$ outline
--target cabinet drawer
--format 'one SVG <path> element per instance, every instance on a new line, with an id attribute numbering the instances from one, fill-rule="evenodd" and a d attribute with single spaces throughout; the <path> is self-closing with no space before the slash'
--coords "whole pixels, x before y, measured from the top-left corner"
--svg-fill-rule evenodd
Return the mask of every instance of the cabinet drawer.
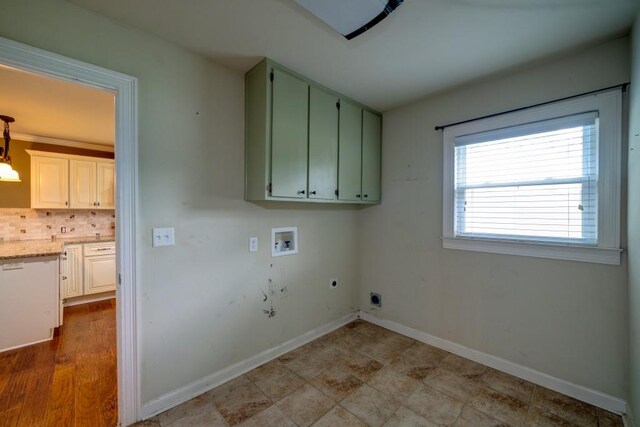
<path id="1" fill-rule="evenodd" d="M 101 255 L 111 255 L 115 254 L 115 242 L 108 242 L 104 243 L 100 243 L 84 244 L 84 255 L 85 257 Z"/>

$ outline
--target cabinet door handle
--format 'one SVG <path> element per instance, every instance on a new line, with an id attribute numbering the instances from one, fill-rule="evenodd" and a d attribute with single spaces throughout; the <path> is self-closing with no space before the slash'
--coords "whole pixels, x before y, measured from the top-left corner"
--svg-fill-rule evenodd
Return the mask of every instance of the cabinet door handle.
<path id="1" fill-rule="evenodd" d="M 112 250 L 112 248 L 98 248 L 94 250 L 98 251 L 101 251 Z"/>
<path id="2" fill-rule="evenodd" d="M 318 193 L 316 191 L 312 191 L 311 193 L 310 191 L 310 195 L 315 195 Z"/>
<path id="3" fill-rule="evenodd" d="M 357 198 L 361 198 L 361 195 L 359 194 L 356 195 Z"/>
<path id="4" fill-rule="evenodd" d="M 97 206 L 100 206 L 100 202 L 97 202 Z"/>
<path id="5" fill-rule="evenodd" d="M 62 280 L 67 280 L 67 276 L 62 276 Z"/>
<path id="6" fill-rule="evenodd" d="M 65 206 L 68 206 L 68 201 L 65 201 Z"/>
<path id="7" fill-rule="evenodd" d="M 305 194 L 305 190 L 301 190 L 296 193 L 298 194 Z"/>
<path id="8" fill-rule="evenodd" d="M 368 198 L 368 194 L 366 194 L 362 197 L 367 198 Z"/>

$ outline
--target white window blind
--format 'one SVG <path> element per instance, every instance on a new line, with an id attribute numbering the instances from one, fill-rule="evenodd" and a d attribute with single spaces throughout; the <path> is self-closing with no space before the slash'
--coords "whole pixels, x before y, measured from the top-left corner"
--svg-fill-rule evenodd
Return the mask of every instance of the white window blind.
<path id="1" fill-rule="evenodd" d="M 455 137 L 454 208 L 454 233 L 456 237 L 505 239 L 509 240 L 576 244 L 597 246 L 598 239 L 598 112 L 580 114 L 468 135 Z"/>

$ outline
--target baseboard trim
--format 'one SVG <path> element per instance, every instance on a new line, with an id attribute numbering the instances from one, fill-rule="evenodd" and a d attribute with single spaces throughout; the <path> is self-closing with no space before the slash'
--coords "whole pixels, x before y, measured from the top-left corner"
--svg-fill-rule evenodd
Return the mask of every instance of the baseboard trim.
<path id="1" fill-rule="evenodd" d="M 112 299 L 116 298 L 115 291 L 109 291 L 105 293 L 98 294 L 67 298 L 64 304 L 65 308 L 83 304 L 100 301 Z"/>
<path id="2" fill-rule="evenodd" d="M 633 414 L 629 405 L 627 405 L 627 407 L 626 414 L 623 414 L 622 416 L 624 427 L 634 427 L 634 421 Z"/>
<path id="3" fill-rule="evenodd" d="M 145 420 L 155 415 L 187 401 L 218 386 L 223 384 L 263 364 L 341 327 L 357 318 L 358 312 L 355 312 L 328 323 L 277 346 L 266 350 L 258 354 L 198 380 L 160 396 L 142 405 L 142 419 Z"/>
<path id="4" fill-rule="evenodd" d="M 549 375 L 495 356 L 471 349 L 464 346 L 388 320 L 378 318 L 364 311 L 359 311 L 359 317 L 369 322 L 433 346 L 486 365 L 497 370 L 510 374 L 538 385 L 542 386 L 617 414 L 624 415 L 627 411 L 627 406 L 625 401 L 603 393 L 553 377 Z"/>

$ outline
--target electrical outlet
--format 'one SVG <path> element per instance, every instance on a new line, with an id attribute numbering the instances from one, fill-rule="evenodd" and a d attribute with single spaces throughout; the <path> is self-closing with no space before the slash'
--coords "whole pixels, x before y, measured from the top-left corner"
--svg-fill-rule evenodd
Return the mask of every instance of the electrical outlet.
<path id="1" fill-rule="evenodd" d="M 330 288 L 333 289 L 337 288 L 339 283 L 337 278 L 331 278 L 333 279 L 329 279 Z"/>
<path id="2" fill-rule="evenodd" d="M 370 295 L 370 301 L 371 305 L 379 307 L 381 307 L 381 299 L 382 301 L 381 295 L 377 293 L 371 292 Z"/>
<path id="3" fill-rule="evenodd" d="M 249 252 L 257 252 L 258 250 L 258 237 L 250 237 L 249 240 Z"/>
<path id="4" fill-rule="evenodd" d="M 174 232 L 174 227 L 165 227 L 163 228 L 153 228 L 153 238 L 152 245 L 153 247 L 166 246 L 170 246 L 175 245 Z"/>

